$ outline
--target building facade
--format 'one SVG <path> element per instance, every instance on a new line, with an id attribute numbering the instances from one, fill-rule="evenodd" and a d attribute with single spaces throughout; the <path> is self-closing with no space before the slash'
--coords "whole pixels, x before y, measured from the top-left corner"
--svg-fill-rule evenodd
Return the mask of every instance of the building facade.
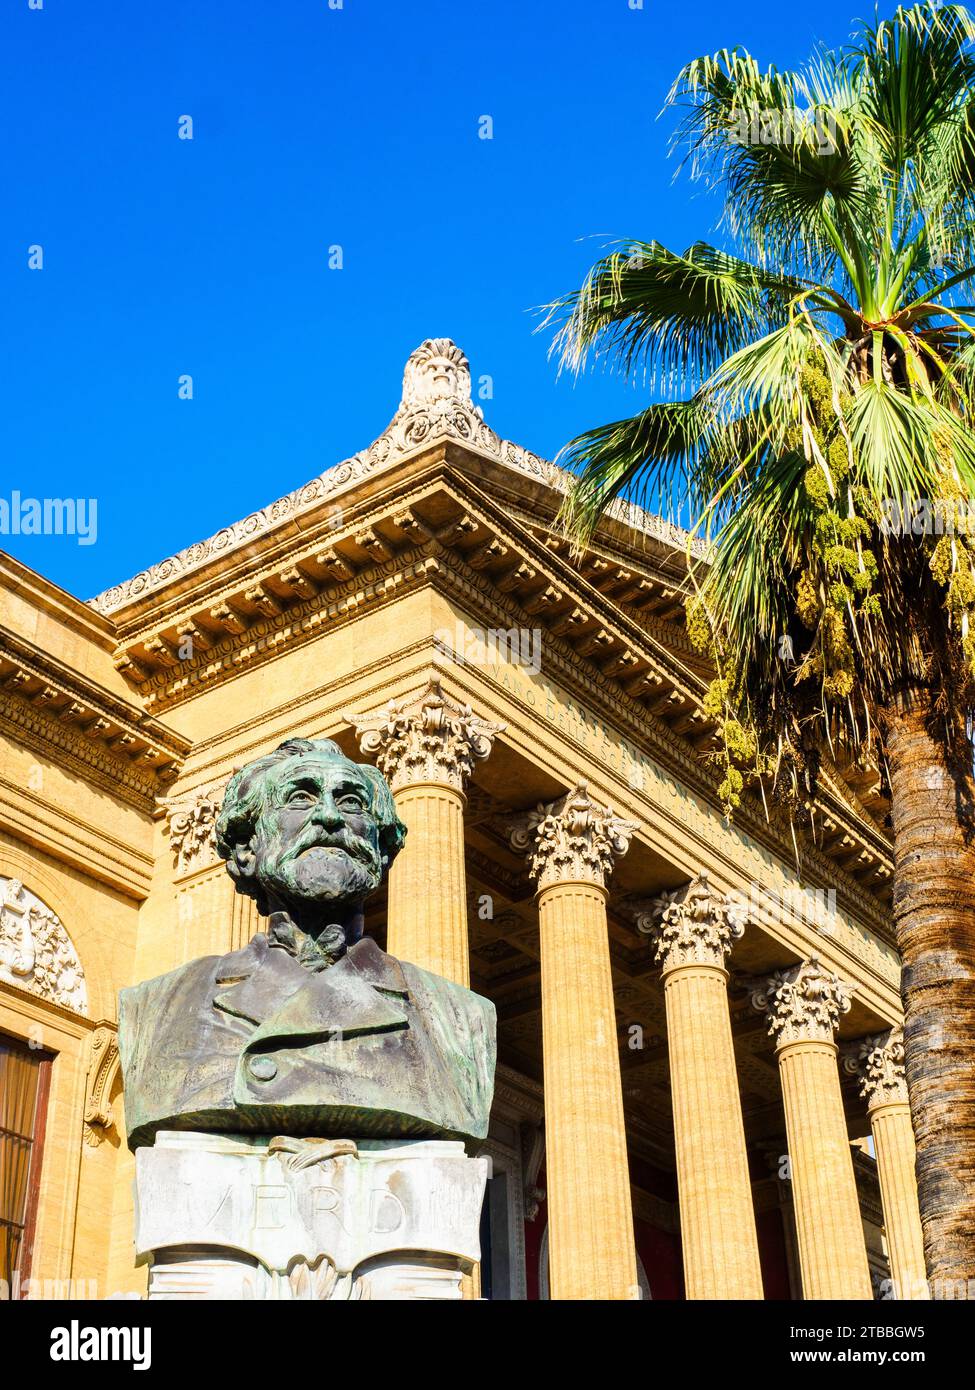
<path id="1" fill-rule="evenodd" d="M 223 788 L 234 769 L 290 736 L 326 737 L 385 770 L 409 834 L 384 893 L 370 904 L 367 928 L 392 954 L 469 985 L 497 1004 L 500 1060 L 488 1152 L 493 1164 L 482 1222 L 483 1298 L 817 1299 L 923 1295 L 924 1272 L 900 1034 L 899 965 L 890 930 L 891 853 L 880 789 L 867 771 L 827 767 L 806 838 L 747 801 L 729 824 L 716 799 L 715 730 L 700 709 L 710 673 L 687 639 L 682 617 L 688 537 L 630 504 L 617 504 L 580 558 L 555 526 L 568 478 L 560 469 L 494 434 L 472 402 L 467 359 L 449 340 L 429 340 L 408 360 L 400 409 L 375 443 L 292 494 L 85 604 L 12 559 L 0 556 L 0 1276 L 13 1297 L 144 1293 L 147 1276 L 132 1257 L 132 1178 L 116 1043 L 118 989 L 198 957 L 237 949 L 261 926 L 251 901 L 235 896 L 212 837 Z"/>

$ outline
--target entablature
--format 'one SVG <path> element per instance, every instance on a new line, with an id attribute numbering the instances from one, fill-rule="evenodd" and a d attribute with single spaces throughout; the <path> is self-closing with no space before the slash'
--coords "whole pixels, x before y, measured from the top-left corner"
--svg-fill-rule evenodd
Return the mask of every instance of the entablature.
<path id="1" fill-rule="evenodd" d="M 580 573 L 565 554 L 499 512 L 496 502 L 454 470 L 441 451 L 343 528 L 332 532 L 327 553 L 313 539 L 303 550 L 291 553 L 288 570 L 254 568 L 204 612 L 167 613 L 166 626 L 132 634 L 122 658 L 156 668 L 141 684 L 142 697 L 151 708 L 170 708 L 181 700 L 343 622 L 356 620 L 367 605 L 386 602 L 419 585 L 431 584 L 489 630 L 530 627 L 544 634 L 545 669 L 591 704 L 639 746 L 649 746 L 682 780 L 716 805 L 713 775 L 701 758 L 714 746 L 715 730 L 699 709 L 706 680 L 616 606 L 615 593 L 598 586 L 604 572 Z M 830 882 L 841 868 L 845 882 L 882 893 L 892 870 L 887 846 L 825 784 L 819 828 L 822 853 L 805 840 L 802 847 L 803 866 Z M 176 651 L 180 635 L 216 622 L 215 610 L 224 624 L 223 636 L 209 632 L 203 647 L 181 660 Z M 791 854 L 791 838 L 784 829 L 748 827 L 783 844 Z M 743 823 L 765 819 L 743 807 L 739 814 Z M 459 655 L 446 649 L 441 654 L 451 661 Z"/>
<path id="2" fill-rule="evenodd" d="M 0 629 L 0 723 L 15 740 L 87 777 L 115 795 L 143 809 L 150 809 L 160 788 L 173 780 L 190 745 L 186 740 L 138 706 L 108 692 L 51 653 L 42 651 L 11 632 Z"/>

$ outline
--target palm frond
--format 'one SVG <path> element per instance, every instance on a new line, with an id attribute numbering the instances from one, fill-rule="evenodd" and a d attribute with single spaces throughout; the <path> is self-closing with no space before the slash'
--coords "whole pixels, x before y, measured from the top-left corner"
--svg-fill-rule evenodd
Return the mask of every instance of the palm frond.
<path id="1" fill-rule="evenodd" d="M 767 271 L 702 242 L 677 255 L 658 243 L 633 242 L 601 259 L 590 271 L 582 287 L 551 304 L 541 327 L 560 325 L 552 346 L 561 366 L 579 372 L 591 351 L 610 354 L 626 374 L 642 367 L 656 384 L 668 384 L 689 374 L 698 380 L 723 358 L 774 322 L 782 322 L 789 301 L 805 287 L 795 278 Z"/>

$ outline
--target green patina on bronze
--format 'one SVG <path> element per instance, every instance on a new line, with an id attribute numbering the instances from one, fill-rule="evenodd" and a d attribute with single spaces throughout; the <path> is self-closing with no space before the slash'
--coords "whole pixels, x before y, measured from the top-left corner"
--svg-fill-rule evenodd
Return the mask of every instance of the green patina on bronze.
<path id="1" fill-rule="evenodd" d="M 159 1128 L 364 1138 L 442 1137 L 475 1140 L 486 1137 L 496 1054 L 494 1005 L 469 990 L 386 954 L 363 931 L 363 908 L 406 839 L 388 785 L 376 768 L 352 762 L 329 740 L 293 739 L 239 771 L 229 784 L 217 826 L 217 844 L 238 892 L 252 895 L 269 928 L 236 953 L 202 958 L 121 993 L 119 1035 L 130 1146 L 152 1143 Z"/>

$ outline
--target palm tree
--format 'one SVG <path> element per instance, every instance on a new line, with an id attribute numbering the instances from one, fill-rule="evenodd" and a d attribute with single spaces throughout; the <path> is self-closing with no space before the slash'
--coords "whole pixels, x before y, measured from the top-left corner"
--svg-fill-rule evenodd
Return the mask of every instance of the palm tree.
<path id="1" fill-rule="evenodd" d="M 740 48 L 697 59 L 681 71 L 667 101 L 685 109 L 676 140 L 687 145 L 690 172 L 723 194 L 722 248 L 700 243 L 679 255 L 656 242 L 627 243 L 597 262 L 581 287 L 548 307 L 560 363 L 579 371 L 595 351 L 626 371 L 647 370 L 658 398 L 634 417 L 593 429 L 574 439 L 565 452 L 576 477 L 562 516 L 578 546 L 586 542 L 610 501 L 623 493 L 693 523 L 708 546 L 708 562 L 689 559 L 688 628 L 718 670 L 704 705 L 723 733 L 721 796 L 732 810 L 749 780 L 808 819 L 822 756 L 878 761 L 890 798 L 895 864 L 893 915 L 903 966 L 906 1059 L 928 1275 L 948 1280 L 975 1276 L 975 796 L 971 714 L 975 707 L 975 445 L 975 219 L 975 22 L 964 8 L 921 5 L 856 30 L 849 48 L 818 52 L 801 72 L 764 70 Z"/>

